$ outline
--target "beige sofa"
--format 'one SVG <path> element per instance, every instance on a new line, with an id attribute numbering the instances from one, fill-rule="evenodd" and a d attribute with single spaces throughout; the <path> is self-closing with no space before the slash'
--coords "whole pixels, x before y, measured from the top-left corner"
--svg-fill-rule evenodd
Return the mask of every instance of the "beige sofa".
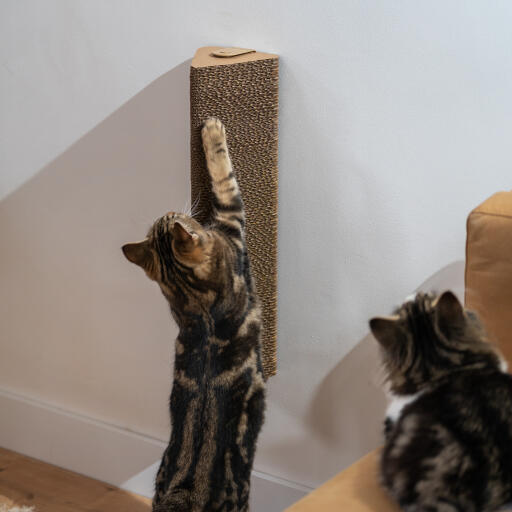
<path id="1" fill-rule="evenodd" d="M 491 339 L 498 344 L 508 361 L 512 363 L 512 192 L 501 192 L 494 195 L 472 211 L 468 218 L 467 231 L 465 288 L 465 298 L 466 306 L 478 312 L 485 323 Z M 378 483 L 378 471 L 379 449 L 369 454 L 289 508 L 286 512 L 371 512 L 398 512 L 399 508 L 393 503 Z"/>

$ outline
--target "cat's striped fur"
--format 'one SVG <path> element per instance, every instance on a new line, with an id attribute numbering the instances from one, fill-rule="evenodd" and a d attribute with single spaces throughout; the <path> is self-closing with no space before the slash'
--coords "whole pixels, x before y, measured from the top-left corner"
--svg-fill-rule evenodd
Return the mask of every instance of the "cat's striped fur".
<path id="1" fill-rule="evenodd" d="M 202 139 L 213 192 L 214 213 L 211 225 L 201 226 L 193 217 L 171 212 L 156 221 L 143 242 L 124 246 L 123 251 L 129 260 L 141 266 L 150 278 L 157 282 L 168 301 L 179 328 L 179 334 L 176 341 L 174 379 L 170 402 L 172 433 L 157 475 L 153 512 L 206 512 L 223 511 L 242 512 L 248 510 L 251 471 L 257 439 L 264 418 L 265 388 L 260 353 L 260 308 L 251 274 L 244 233 L 245 219 L 242 198 L 231 166 L 224 127 L 220 121 L 212 118 L 206 121 L 202 129 Z"/>
<path id="2" fill-rule="evenodd" d="M 475 314 L 464 309 L 453 293 L 446 292 L 439 297 L 421 294 L 398 309 L 393 317 L 375 318 L 369 322 L 372 332 L 381 345 L 384 364 L 392 393 L 405 401 L 396 418 L 388 417 L 386 423 L 386 441 L 381 460 L 381 481 L 405 512 L 489 512 L 512 500 L 512 376 L 506 373 L 502 358 L 496 348 L 487 342 L 483 327 Z"/>

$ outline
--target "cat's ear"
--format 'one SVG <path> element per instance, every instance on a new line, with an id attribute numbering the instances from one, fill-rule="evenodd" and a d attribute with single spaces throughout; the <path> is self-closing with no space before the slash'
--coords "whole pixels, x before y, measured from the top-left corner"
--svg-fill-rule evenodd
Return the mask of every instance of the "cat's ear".
<path id="1" fill-rule="evenodd" d="M 199 237 L 197 233 L 192 233 L 182 224 L 178 221 L 176 221 L 171 229 L 175 243 L 175 247 L 178 252 L 185 252 L 183 253 L 191 252 L 198 246 L 199 242 Z"/>
<path id="2" fill-rule="evenodd" d="M 376 317 L 371 319 L 369 323 L 370 329 L 375 338 L 384 349 L 389 350 L 398 342 L 403 340 L 403 333 L 398 321 L 400 317 L 396 316 L 391 316 L 387 317 Z"/>
<path id="3" fill-rule="evenodd" d="M 370 320 L 370 329 L 372 332 L 374 338 L 381 344 L 383 348 L 388 349 L 390 348 L 403 337 L 402 331 L 398 323 L 399 316 L 378 316 Z"/>
<path id="4" fill-rule="evenodd" d="M 148 240 L 144 240 L 140 242 L 126 244 L 121 248 L 126 258 L 131 262 L 141 267 L 146 270 L 149 269 L 153 261 L 153 257 L 150 249 Z"/>
<path id="5" fill-rule="evenodd" d="M 464 310 L 462 305 L 454 293 L 450 291 L 446 291 L 438 297 L 434 304 L 436 320 L 438 326 L 442 332 L 449 333 L 454 328 L 459 328 L 463 326 L 465 322 Z"/>

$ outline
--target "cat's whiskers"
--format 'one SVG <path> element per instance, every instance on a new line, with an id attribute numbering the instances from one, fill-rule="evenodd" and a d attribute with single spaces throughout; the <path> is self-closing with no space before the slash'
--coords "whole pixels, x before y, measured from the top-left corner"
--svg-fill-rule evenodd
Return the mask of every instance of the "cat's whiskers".
<path id="1" fill-rule="evenodd" d="M 190 214 L 191 210 L 190 197 L 186 202 L 184 207 L 183 207 L 181 211 L 184 215 L 188 216 L 192 216 Z"/>
<path id="2" fill-rule="evenodd" d="M 200 194 L 200 191 L 198 195 L 191 206 L 190 211 L 190 216 L 194 218 L 195 217 L 197 213 L 199 213 L 198 207 L 200 203 L 201 192 Z"/>

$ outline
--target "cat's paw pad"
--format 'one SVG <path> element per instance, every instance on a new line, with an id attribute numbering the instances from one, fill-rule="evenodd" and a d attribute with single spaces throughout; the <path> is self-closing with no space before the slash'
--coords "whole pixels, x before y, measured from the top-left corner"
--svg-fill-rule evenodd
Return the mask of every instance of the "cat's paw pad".
<path id="1" fill-rule="evenodd" d="M 224 144 L 226 140 L 225 132 L 225 128 L 222 122 L 218 118 L 211 117 L 206 120 L 203 125 L 201 132 L 203 144 L 205 151 L 214 150 Z"/>

